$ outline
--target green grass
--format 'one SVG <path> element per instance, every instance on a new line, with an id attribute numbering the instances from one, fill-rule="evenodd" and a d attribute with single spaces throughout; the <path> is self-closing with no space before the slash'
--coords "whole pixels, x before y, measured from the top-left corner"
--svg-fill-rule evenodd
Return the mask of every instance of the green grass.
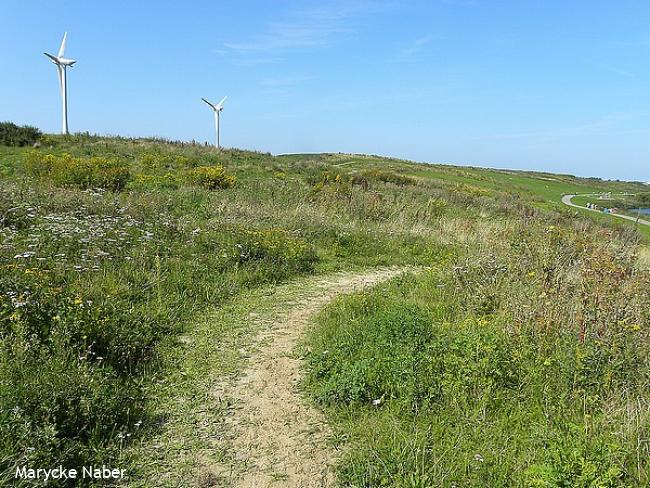
<path id="1" fill-rule="evenodd" d="M 160 414 L 191 417 L 198 403 L 178 404 L 160 379 L 178 380 L 176 366 L 197 359 L 186 394 L 200 392 L 202 373 L 230 374 L 240 366 L 235 351 L 252 331 L 225 319 L 214 332 L 225 361 L 211 366 L 202 351 L 182 349 L 183 339 L 205 341 L 209 323 L 240 297 L 255 305 L 255 289 L 336 270 L 389 265 L 447 265 L 426 277 L 403 279 L 369 297 L 352 298 L 332 308 L 313 337 L 311 392 L 326 407 L 341 437 L 351 441 L 350 461 L 340 471 L 343 484 L 366 483 L 364 469 L 382 483 L 378 459 L 391 465 L 388 481 L 406 486 L 426 486 L 430 478 L 496 485 L 554 466 L 534 442 L 558 442 L 557 453 L 578 461 L 583 450 L 601 450 L 603 457 L 588 458 L 600 469 L 626 467 L 621 479 L 645 482 L 645 465 L 632 459 L 627 436 L 613 449 L 610 436 L 624 410 L 620 399 L 612 398 L 602 375 L 595 378 L 594 419 L 606 398 L 617 412 L 610 424 L 598 423 L 602 437 L 561 436 L 568 424 L 542 427 L 541 391 L 576 392 L 559 384 L 544 384 L 539 363 L 548 357 L 535 349 L 537 342 L 512 331 L 536 332 L 537 320 L 577 327 L 569 312 L 579 306 L 563 295 L 538 303 L 542 275 L 568 295 L 590 297 L 591 275 L 579 271 L 594 249 L 604 252 L 627 287 L 648 278 L 623 259 L 635 252 L 641 236 L 628 226 L 604 221 L 608 230 L 560 206 L 561 193 L 635 189 L 635 185 L 552 175 L 427 165 L 363 155 L 272 155 L 145 139 L 104 138 L 81 134 L 66 137 L 43 135 L 40 148 L 0 147 L 0 470 L 7 481 L 17 466 L 111 464 L 128 458 L 135 477 L 149 475 L 157 469 L 149 443 L 161 434 Z M 643 369 L 634 362 L 645 350 L 645 335 L 624 331 L 612 357 L 640 376 L 635 384 L 626 376 L 618 383 L 644 401 Z M 620 301 L 630 289 L 614 288 L 588 311 L 600 317 L 610 300 L 633 318 L 644 311 L 641 292 L 627 306 Z M 544 338 L 549 357 L 560 362 L 568 357 L 574 330 Z M 552 407 L 579 425 L 585 420 L 573 403 Z M 474 454 L 481 454 L 493 468 L 474 475 Z M 457 457 L 448 458 L 430 443 L 432 434 L 448 439 L 440 443 Z M 500 403 L 482 394 L 473 402 L 479 386 L 488 385 Z M 459 428 L 469 438 L 456 453 L 453 447 Z M 504 411 L 513 383 L 520 402 Z M 539 427 L 537 441 L 526 436 L 527 421 Z M 421 414 L 428 407 L 443 408 L 440 418 Z M 445 402 L 451 392 L 465 402 L 456 407 Z M 365 433 L 370 428 L 377 432 L 377 451 Z M 333 365 L 323 356 L 325 347 L 340 359 Z M 445 384 L 432 382 L 439 371 L 448 370 Z M 528 253 L 543 253 L 524 269 Z M 573 371 L 569 359 L 558 382 Z M 503 350 L 526 355 L 515 359 L 503 356 Z M 614 331 L 625 314 L 605 326 Z M 368 407 L 368 401 L 381 399 L 381 408 Z M 630 425 L 625 435 L 641 434 Z M 629 408 L 644 421 L 643 410 Z M 609 362 L 597 355 L 595 366 Z M 614 382 L 622 370 L 610 371 Z M 477 275 L 458 275 L 465 268 Z"/>
<path id="2" fill-rule="evenodd" d="M 314 401 L 325 409 L 340 441 L 346 445 L 339 467 L 339 482 L 346 487 L 488 486 L 493 487 L 635 487 L 648 485 L 648 445 L 639 441 L 650 418 L 647 403 L 649 388 L 647 318 L 649 273 L 630 274 L 637 264 L 624 240 L 593 241 L 572 229 L 528 221 L 506 228 L 486 241 L 475 242 L 453 265 L 416 276 L 402 277 L 371 292 L 339 300 L 324 310 L 307 342 L 309 353 L 309 375 L 305 387 Z"/>
<path id="3" fill-rule="evenodd" d="M 561 203 L 562 196 L 568 194 L 578 194 L 611 192 L 616 193 L 635 192 L 642 193 L 647 191 L 647 187 L 639 182 L 609 181 L 592 178 L 581 178 L 569 175 L 525 171 L 501 170 L 433 164 L 417 164 L 409 161 L 361 155 L 333 154 L 303 154 L 281 156 L 281 160 L 294 161 L 306 159 L 316 162 L 332 161 L 337 168 L 354 173 L 361 173 L 369 168 L 393 171 L 400 174 L 420 178 L 445 187 L 451 191 L 471 194 L 481 190 L 490 196 L 503 198 L 514 195 L 527 202 L 529 206 L 545 210 L 579 213 L 587 218 L 593 219 L 603 225 L 615 228 L 626 227 L 634 227 L 634 223 L 575 209 L 569 209 Z M 638 228 L 646 243 L 650 243 L 650 228 Z M 578 203 L 582 197 L 578 197 L 573 201 Z"/>
<path id="4" fill-rule="evenodd" d="M 297 276 L 357 266 L 427 263 L 438 257 L 441 245 L 409 229 L 437 216 L 438 209 L 429 206 L 429 189 L 404 195 L 397 184 L 378 182 L 380 193 L 371 194 L 347 183 L 315 190 L 308 180 L 328 167 L 302 164 L 289 165 L 268 155 L 235 150 L 219 152 L 201 147 L 77 136 L 62 138 L 52 137 L 37 151 L 3 148 L 0 194 L 0 269 L 0 322 L 3 332 L 0 350 L 0 467 L 4 479 L 11 479 L 17 465 L 47 466 L 58 462 L 71 466 L 108 463 L 119 458 L 125 447 L 156 425 L 155 400 L 146 388 L 166 364 L 160 344 L 194 329 L 197 315 L 207 307 L 218 307 L 233 296 L 263 284 L 281 282 Z M 125 185 L 91 188 L 108 180 L 69 179 L 67 173 L 99 159 L 115 161 L 129 170 Z M 184 177 L 196 167 L 223 167 L 237 178 L 234 187 L 209 190 Z M 49 160 L 56 161 L 57 178 L 51 178 Z M 38 172 L 42 160 L 48 173 Z"/>
<path id="5" fill-rule="evenodd" d="M 311 158 L 315 161 L 321 161 L 325 158 L 336 161 L 341 168 L 354 169 L 373 167 L 391 170 L 409 175 L 456 184 L 465 184 L 496 191 L 519 194 L 523 196 L 536 197 L 547 203 L 559 203 L 562 195 L 572 193 L 597 193 L 611 191 L 616 192 L 637 190 L 641 191 L 646 187 L 639 183 L 605 181 L 594 178 L 580 178 L 569 175 L 508 170 L 496 170 L 472 167 L 466 167 L 432 164 L 417 164 L 403 160 L 357 155 L 298 155 L 282 156 L 286 159 L 295 160 L 305 157 Z"/>

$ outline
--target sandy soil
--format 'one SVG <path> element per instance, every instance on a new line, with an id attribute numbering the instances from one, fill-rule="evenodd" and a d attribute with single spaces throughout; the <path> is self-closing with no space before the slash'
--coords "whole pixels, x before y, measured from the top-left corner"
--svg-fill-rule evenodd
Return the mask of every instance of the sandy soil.
<path id="1" fill-rule="evenodd" d="M 242 376 L 224 392 L 219 390 L 218 396 L 226 395 L 234 400 L 234 407 L 226 422 L 234 456 L 244 468 L 237 473 L 230 473 L 229 480 L 236 487 L 320 488 L 332 486 L 334 479 L 332 467 L 335 455 L 327 449 L 326 442 L 329 432 L 322 414 L 303 400 L 298 390 L 302 360 L 295 355 L 296 344 L 308 325 L 310 318 L 338 295 L 350 293 L 378 283 L 402 273 L 404 269 L 378 269 L 359 274 L 338 274 L 319 281 L 283 303 L 277 303 L 284 311 L 270 322 L 262 316 L 252 318 L 264 323 L 258 338 L 259 347 L 252 355 Z"/>

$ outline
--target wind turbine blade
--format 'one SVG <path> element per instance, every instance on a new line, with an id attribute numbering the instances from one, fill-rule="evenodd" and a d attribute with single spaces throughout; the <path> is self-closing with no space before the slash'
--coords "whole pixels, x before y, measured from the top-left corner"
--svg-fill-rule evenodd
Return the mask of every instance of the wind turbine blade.
<path id="1" fill-rule="evenodd" d="M 58 64 L 58 58 L 48 53 L 44 53 L 46 52 L 42 53 L 47 56 L 49 58 L 55 63 Z"/>
<path id="2" fill-rule="evenodd" d="M 67 37 L 67 32 L 65 32 L 63 37 L 61 45 L 58 54 L 58 58 L 63 57 L 66 45 Z"/>
<path id="3" fill-rule="evenodd" d="M 204 98 L 201 98 L 201 100 L 202 100 L 207 104 L 214 110 L 216 110 L 216 107 L 214 105 Z"/>
<path id="4" fill-rule="evenodd" d="M 223 107 L 223 105 L 227 98 L 227 96 L 226 96 L 217 104 L 216 109 L 221 110 Z"/>
<path id="5" fill-rule="evenodd" d="M 56 68 L 57 66 L 57 72 L 60 88 L 61 92 L 63 92 L 63 68 L 59 65 L 57 63 Z"/>

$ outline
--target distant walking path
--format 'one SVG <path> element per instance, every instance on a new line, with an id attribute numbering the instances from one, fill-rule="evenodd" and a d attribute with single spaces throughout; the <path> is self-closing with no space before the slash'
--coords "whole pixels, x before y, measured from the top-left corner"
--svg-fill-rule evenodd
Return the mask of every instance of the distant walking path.
<path id="1" fill-rule="evenodd" d="M 599 210 L 595 209 L 591 209 L 583 206 L 577 205 L 572 202 L 572 198 L 579 195 L 574 194 L 570 194 L 562 196 L 562 203 L 569 206 L 603 214 L 603 212 Z M 650 226 L 650 221 L 644 219 L 632 217 L 627 215 L 617 214 L 606 214 L 612 216 L 617 217 L 631 221 L 637 223 L 644 225 Z M 596 196 L 599 194 L 589 194 L 587 195 L 580 195 L 583 196 Z"/>

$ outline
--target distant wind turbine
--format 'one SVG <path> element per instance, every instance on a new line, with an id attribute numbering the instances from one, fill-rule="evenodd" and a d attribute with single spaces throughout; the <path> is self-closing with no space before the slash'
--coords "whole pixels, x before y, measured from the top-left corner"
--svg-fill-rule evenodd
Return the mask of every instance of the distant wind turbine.
<path id="1" fill-rule="evenodd" d="M 216 147 L 220 149 L 220 114 L 223 109 L 223 105 L 227 98 L 226 95 L 219 103 L 215 105 L 203 98 L 200 98 L 213 109 L 215 117 L 216 139 Z"/>
<path id="2" fill-rule="evenodd" d="M 67 103 L 67 88 L 66 71 L 67 67 L 72 67 L 76 62 L 76 60 L 65 58 L 64 53 L 66 45 L 67 36 L 67 32 L 65 32 L 57 57 L 48 53 L 43 53 L 56 65 L 59 81 L 62 100 L 62 107 L 63 111 L 62 116 L 62 134 L 68 134 Z"/>

